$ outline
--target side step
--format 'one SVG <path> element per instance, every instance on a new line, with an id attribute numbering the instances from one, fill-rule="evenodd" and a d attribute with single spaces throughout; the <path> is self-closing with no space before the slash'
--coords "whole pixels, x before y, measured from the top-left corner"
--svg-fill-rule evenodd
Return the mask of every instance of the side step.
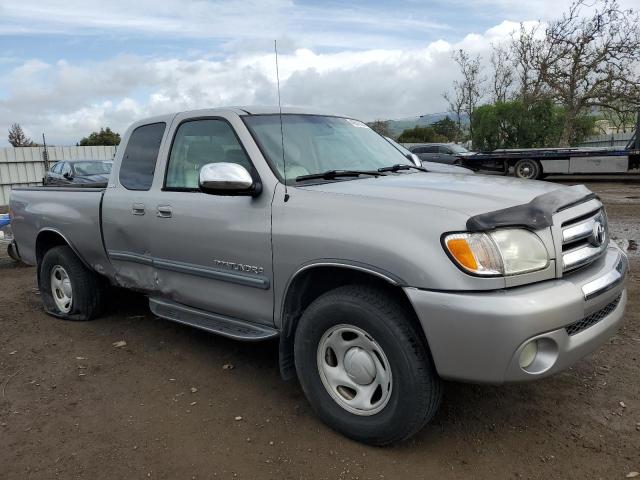
<path id="1" fill-rule="evenodd" d="M 261 325 L 207 312 L 163 299 L 153 298 L 149 298 L 149 305 L 152 312 L 159 317 L 198 328 L 206 331 L 218 334 L 238 340 L 249 341 L 259 341 L 277 337 L 279 333 L 276 329 Z"/>

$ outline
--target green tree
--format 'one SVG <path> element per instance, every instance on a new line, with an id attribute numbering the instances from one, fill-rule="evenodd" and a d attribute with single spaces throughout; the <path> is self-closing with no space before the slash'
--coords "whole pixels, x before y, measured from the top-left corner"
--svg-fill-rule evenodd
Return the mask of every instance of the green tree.
<path id="1" fill-rule="evenodd" d="M 444 137 L 448 142 L 455 142 L 459 140 L 462 134 L 457 122 L 447 117 L 432 124 L 431 127 L 437 135 Z"/>
<path id="2" fill-rule="evenodd" d="M 405 143 L 420 143 L 441 142 L 448 141 L 445 137 L 435 132 L 435 130 L 430 126 L 415 126 L 415 128 L 405 129 L 398 138 L 398 142 Z"/>
<path id="3" fill-rule="evenodd" d="M 566 115 L 565 109 L 554 104 L 551 99 L 540 99 L 527 105 L 521 100 L 502 102 L 480 106 L 474 112 L 474 123 L 473 142 L 474 148 L 485 151 L 489 151 L 499 148 L 529 148 L 554 147 L 558 145 L 563 134 Z M 596 118 L 590 116 L 582 115 L 575 118 L 573 133 L 569 142 L 574 145 L 581 142 L 584 138 L 593 132 Z"/>
<path id="4" fill-rule="evenodd" d="M 112 131 L 109 127 L 101 128 L 99 132 L 93 132 L 89 135 L 81 139 L 79 143 L 80 146 L 106 146 L 119 145 L 120 141 L 121 141 L 120 134 Z"/>

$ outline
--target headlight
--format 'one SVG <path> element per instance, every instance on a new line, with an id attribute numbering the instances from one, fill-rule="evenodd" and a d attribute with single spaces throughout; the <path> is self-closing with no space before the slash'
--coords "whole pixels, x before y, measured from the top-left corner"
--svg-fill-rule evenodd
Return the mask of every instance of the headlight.
<path id="1" fill-rule="evenodd" d="M 523 229 L 502 229 L 487 233 L 458 233 L 450 234 L 444 237 L 444 245 L 450 255 L 459 266 L 470 273 L 483 276 L 505 276 L 525 273 L 543 269 L 549 265 L 549 259 L 546 248 L 540 238 L 533 233 Z"/>

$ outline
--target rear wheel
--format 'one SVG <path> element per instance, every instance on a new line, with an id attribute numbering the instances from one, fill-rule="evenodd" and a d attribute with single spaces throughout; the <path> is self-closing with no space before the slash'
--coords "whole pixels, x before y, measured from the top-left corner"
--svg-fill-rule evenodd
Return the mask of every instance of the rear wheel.
<path id="1" fill-rule="evenodd" d="M 517 161 L 514 167 L 514 172 L 516 177 L 524 179 L 528 179 L 535 180 L 541 178 L 542 174 L 542 167 L 539 161 L 532 159 L 522 159 Z"/>
<path id="2" fill-rule="evenodd" d="M 405 307 L 383 291 L 370 287 L 351 285 L 338 288 L 319 297 L 305 311 L 296 332 L 294 350 L 298 378 L 311 405 L 323 421 L 336 430 L 353 439 L 373 445 L 384 445 L 409 438 L 425 426 L 439 408 L 442 392 L 442 384 L 434 368 L 422 333 L 411 320 Z"/>
<path id="3" fill-rule="evenodd" d="M 93 319 L 102 312 L 104 302 L 104 285 L 100 277 L 86 267 L 69 246 L 58 246 L 47 251 L 40 265 L 40 289 L 46 312 L 59 318 L 81 321 Z"/>

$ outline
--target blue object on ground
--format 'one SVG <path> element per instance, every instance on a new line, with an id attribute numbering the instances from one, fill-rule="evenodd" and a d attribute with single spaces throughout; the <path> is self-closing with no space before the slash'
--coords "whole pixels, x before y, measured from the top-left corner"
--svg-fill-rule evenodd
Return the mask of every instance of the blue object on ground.
<path id="1" fill-rule="evenodd" d="M 10 218 L 8 214 L 0 214 L 0 228 L 4 227 L 10 223 Z"/>

